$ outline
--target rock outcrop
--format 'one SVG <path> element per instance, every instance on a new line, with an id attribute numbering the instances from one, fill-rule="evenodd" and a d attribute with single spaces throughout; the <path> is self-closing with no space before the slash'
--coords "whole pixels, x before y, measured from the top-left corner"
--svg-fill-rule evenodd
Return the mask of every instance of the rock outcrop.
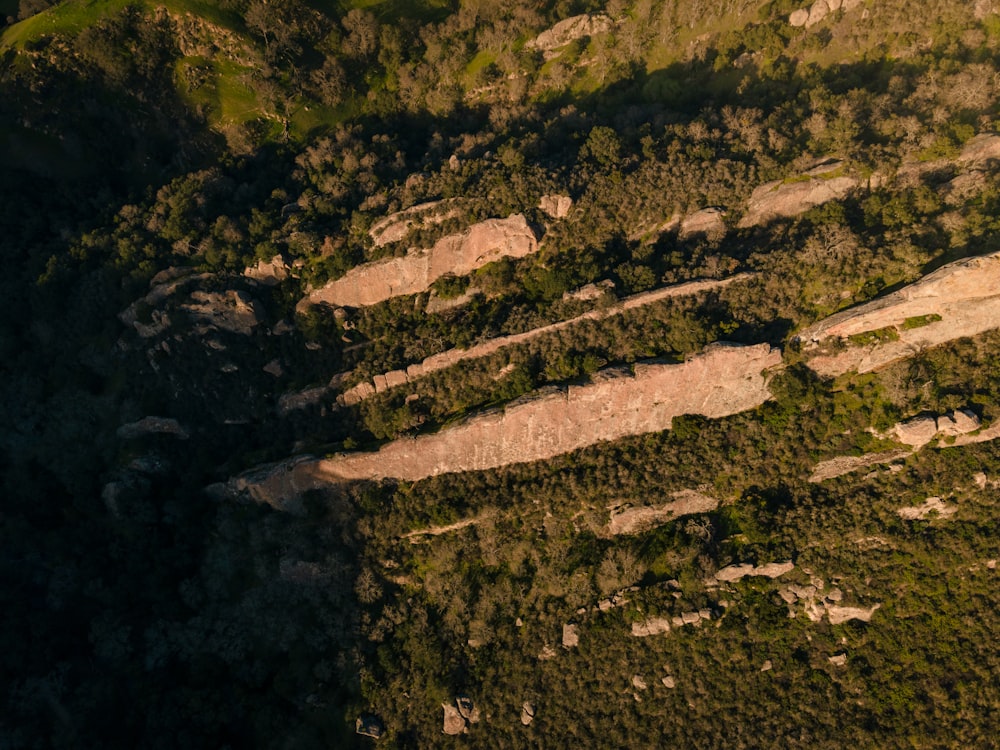
<path id="1" fill-rule="evenodd" d="M 810 27 L 820 22 L 835 11 L 840 10 L 848 11 L 858 6 L 862 0 L 816 0 L 811 6 L 794 11 L 789 17 L 789 24 L 796 27 Z"/>
<path id="2" fill-rule="evenodd" d="M 536 38 L 529 41 L 526 45 L 529 49 L 537 49 L 542 51 L 546 60 L 556 57 L 558 49 L 575 40 L 609 31 L 613 25 L 612 19 L 603 14 L 584 14 L 567 18 L 557 23 L 549 29 L 539 34 Z"/>
<path id="3" fill-rule="evenodd" d="M 634 375 L 615 368 L 599 372 L 590 384 L 562 389 L 508 406 L 502 411 L 480 415 L 438 433 L 393 441 L 374 453 L 343 454 L 324 460 L 304 459 L 258 470 L 232 480 L 229 487 L 232 492 L 246 492 L 256 499 L 282 508 L 305 490 L 339 482 L 390 477 L 412 481 L 444 473 L 482 470 L 554 457 L 602 441 L 669 429 L 675 416 L 694 413 L 715 419 L 757 407 L 770 398 L 768 371 L 781 365 L 781 352 L 766 344 L 747 346 L 718 344 L 681 364 L 637 363 Z"/>
<path id="4" fill-rule="evenodd" d="M 517 214 L 504 219 L 491 219 L 474 225 L 464 232 L 443 238 L 430 249 L 412 249 L 406 255 L 363 264 L 352 269 L 344 276 L 311 293 L 303 302 L 309 304 L 322 303 L 344 307 L 356 307 L 372 305 L 396 296 L 414 294 L 426 291 L 435 280 L 447 274 L 464 275 L 488 263 L 504 257 L 520 258 L 538 251 L 538 240 L 523 215 Z"/>
<path id="5" fill-rule="evenodd" d="M 724 218 L 726 211 L 720 207 L 706 207 L 686 216 L 680 222 L 678 233 L 679 239 L 683 240 L 699 235 L 712 239 L 718 239 L 725 235 L 726 229 Z"/>
<path id="6" fill-rule="evenodd" d="M 719 507 L 719 500 L 694 490 L 682 490 L 672 493 L 672 502 L 654 506 L 636 507 L 612 511 L 606 533 L 611 536 L 626 534 L 636 534 L 663 524 L 685 515 L 707 513 Z"/>
<path id="7" fill-rule="evenodd" d="M 548 458 L 605 440 L 670 428 L 673 417 L 689 413 L 718 418 L 756 407 L 770 397 L 764 370 L 780 365 L 780 352 L 765 344 L 749 347 L 718 345 L 682 364 L 638 364 L 632 377 L 617 370 L 603 371 L 588 385 L 576 386 L 505 408 L 502 412 L 478 416 L 437 434 L 394 441 L 375 454 L 342 455 L 320 463 L 317 471 L 332 478 L 359 479 L 390 477 L 413 480 L 442 473 L 489 469 L 505 465 Z"/>
<path id="8" fill-rule="evenodd" d="M 794 563 L 790 561 L 779 563 L 769 563 L 759 566 L 755 566 L 749 563 L 726 566 L 718 571 L 707 583 L 729 583 L 737 581 L 749 576 L 760 576 L 770 578 L 778 578 L 794 569 Z"/>
<path id="9" fill-rule="evenodd" d="M 901 508 L 897 510 L 897 514 L 905 520 L 924 520 L 933 513 L 937 516 L 944 518 L 953 515 L 957 510 L 957 506 L 945 504 L 940 497 L 929 497 L 921 505 Z"/>
<path id="10" fill-rule="evenodd" d="M 259 303 L 244 292 L 237 290 L 228 290 L 224 292 L 213 292 L 197 290 L 191 293 L 189 303 L 181 305 L 181 309 L 190 315 L 198 324 L 207 329 L 223 330 L 242 335 L 249 335 L 262 320 L 262 310 Z"/>
<path id="11" fill-rule="evenodd" d="M 922 349 L 966 336 L 973 336 L 1000 327 L 1000 252 L 961 260 L 944 266 L 916 282 L 894 293 L 834 315 L 801 332 L 799 336 L 809 367 L 821 375 L 836 376 L 852 370 L 865 373 L 915 354 Z M 862 335 L 889 330 L 892 335 L 874 336 L 868 343 L 855 343 Z M 824 351 L 830 341 L 841 342 L 842 350 Z"/>
<path id="12" fill-rule="evenodd" d="M 616 305 L 588 312 L 571 319 L 555 323 L 518 334 L 498 337 L 465 349 L 453 349 L 428 357 L 420 363 L 409 366 L 406 370 L 395 370 L 374 377 L 371 382 L 365 381 L 349 389 L 337 398 L 341 405 L 353 405 L 389 388 L 411 382 L 464 361 L 488 356 L 506 347 L 524 343 L 536 338 L 568 328 L 587 320 L 598 321 L 670 298 L 692 295 L 705 291 L 717 289 L 751 278 L 753 274 L 740 274 L 727 279 L 688 282 L 631 296 Z"/>
<path id="13" fill-rule="evenodd" d="M 184 440 L 188 439 L 189 434 L 176 419 L 152 416 L 148 416 L 135 422 L 122 425 L 117 429 L 116 433 L 119 438 L 125 440 L 132 440 L 155 434 L 169 435 Z"/>
<path id="14" fill-rule="evenodd" d="M 458 208 L 448 207 L 452 201 L 442 200 L 420 204 L 392 214 L 373 224 L 369 231 L 369 235 L 376 247 L 381 247 L 391 243 L 403 240 L 409 233 L 412 228 L 423 225 L 435 225 L 458 215 Z"/>
<path id="15" fill-rule="evenodd" d="M 843 198 L 859 184 L 855 178 L 839 174 L 843 166 L 837 161 L 827 161 L 791 181 L 775 181 L 763 184 L 754 190 L 749 200 L 745 214 L 739 223 L 739 227 L 744 228 L 760 225 L 777 218 L 794 217 L 828 201 Z"/>
<path id="16" fill-rule="evenodd" d="M 276 255 L 269 261 L 261 260 L 254 266 L 247 266 L 244 271 L 244 276 L 259 282 L 267 286 L 275 286 L 279 284 L 289 276 L 289 267 L 285 262 L 281 255 Z"/>
<path id="17" fill-rule="evenodd" d="M 569 196 L 554 194 L 542 196 L 539 205 L 540 209 L 554 219 L 562 219 L 568 216 L 573 204 L 572 200 Z"/>

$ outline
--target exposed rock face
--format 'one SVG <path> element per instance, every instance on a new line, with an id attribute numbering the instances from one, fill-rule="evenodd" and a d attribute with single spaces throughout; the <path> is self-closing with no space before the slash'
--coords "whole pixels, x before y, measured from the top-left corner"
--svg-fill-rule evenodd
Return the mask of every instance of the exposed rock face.
<path id="1" fill-rule="evenodd" d="M 823 176 L 841 168 L 839 161 L 824 164 L 806 173 L 804 179 L 791 182 L 777 181 L 763 184 L 754 190 L 748 203 L 746 213 L 738 225 L 743 228 L 760 225 L 776 218 L 786 218 L 801 214 L 814 207 L 832 200 L 843 198 L 858 184 L 856 179 L 846 176 Z"/>
<path id="2" fill-rule="evenodd" d="M 947 517 L 952 515 L 957 511 L 957 507 L 952 505 L 946 505 L 940 497 L 930 497 L 925 500 L 923 504 L 916 506 L 901 508 L 897 510 L 898 515 L 905 520 L 923 520 L 933 513 L 941 517 Z"/>
<path id="3" fill-rule="evenodd" d="M 439 224 L 447 219 L 458 215 L 457 208 L 446 209 L 450 201 L 441 200 L 420 204 L 392 214 L 375 223 L 368 231 L 376 247 L 380 247 L 395 242 L 403 240 L 412 228 L 421 225 L 432 225 Z"/>
<path id="4" fill-rule="evenodd" d="M 905 444 L 918 447 L 928 443 L 937 433 L 937 422 L 932 416 L 919 416 L 895 426 L 895 432 L 899 441 Z"/>
<path id="5" fill-rule="evenodd" d="M 390 371 L 382 376 L 376 376 L 372 382 L 363 382 L 346 391 L 337 398 L 341 405 L 353 405 L 396 384 L 411 382 L 463 361 L 488 356 L 506 347 L 518 344 L 571 327 L 587 320 L 601 320 L 669 298 L 692 295 L 712 289 L 722 288 L 730 284 L 751 278 L 752 274 L 741 274 L 728 279 L 689 282 L 631 296 L 616 305 L 600 310 L 594 310 L 568 320 L 555 323 L 518 334 L 498 337 L 465 349 L 454 349 L 430 356 L 418 364 L 411 365 L 405 370 Z"/>
<path id="6" fill-rule="evenodd" d="M 635 637 L 645 637 L 662 634 L 670 632 L 671 626 L 670 619 L 665 617 L 654 617 L 638 622 L 634 622 L 631 627 L 631 634 Z"/>
<path id="7" fill-rule="evenodd" d="M 639 363 L 632 376 L 615 369 L 600 372 L 593 382 L 508 406 L 504 411 L 476 416 L 459 425 L 433 434 L 393 441 L 374 453 L 345 454 L 322 460 L 304 458 L 244 474 L 228 483 L 232 493 L 248 492 L 255 500 L 290 510 L 300 504 L 299 494 L 335 482 L 392 477 L 412 481 L 444 473 L 490 469 L 506 465 L 545 459 L 605 440 L 669 429 L 675 415 L 698 414 L 714 419 L 754 408 L 770 398 L 766 371 L 782 364 L 780 351 L 765 344 L 752 346 L 716 345 L 682 364 Z"/>
<path id="8" fill-rule="evenodd" d="M 584 14 L 562 20 L 527 43 L 528 48 L 542 50 L 546 59 L 550 59 L 555 56 L 555 50 L 577 39 L 606 32 L 611 29 L 613 22 L 608 16 L 601 14 L 590 15 Z"/>
<path id="9" fill-rule="evenodd" d="M 289 273 L 288 267 L 281 255 L 275 255 L 270 261 L 260 260 L 256 266 L 247 266 L 244 271 L 244 276 L 255 280 L 267 286 L 275 286 L 288 277 Z"/>
<path id="10" fill-rule="evenodd" d="M 453 704 L 442 703 L 443 713 L 443 733 L 449 735 L 459 735 L 467 732 L 466 722 Z"/>
<path id="11" fill-rule="evenodd" d="M 262 319 L 260 304 L 244 292 L 236 290 L 228 290 L 224 292 L 208 292 L 199 290 L 192 292 L 190 302 L 180 307 L 202 325 L 243 335 L 249 335 Z"/>
<path id="12" fill-rule="evenodd" d="M 686 515 L 710 512 L 719 506 L 719 500 L 693 490 L 682 490 L 672 494 L 673 501 L 662 505 L 631 508 L 617 512 L 612 512 L 606 533 L 612 536 L 623 534 L 633 534 L 641 532 Z"/>
<path id="13" fill-rule="evenodd" d="M 520 716 L 522 725 L 527 726 L 531 724 L 535 715 L 535 707 L 531 702 L 525 701 L 522 706 L 521 717 Z"/>
<path id="14" fill-rule="evenodd" d="M 357 307 L 375 304 L 395 296 L 414 294 L 426 291 L 435 280 L 447 274 L 464 275 L 490 262 L 505 257 L 521 258 L 538 250 L 538 241 L 523 215 L 518 214 L 504 219 L 492 219 L 474 225 L 464 232 L 441 239 L 431 249 L 415 249 L 405 255 L 365 264 L 352 269 L 344 276 L 311 293 L 305 300 L 309 303 L 324 303 L 338 306 Z"/>
<path id="15" fill-rule="evenodd" d="M 345 455 L 318 463 L 315 470 L 331 479 L 360 479 L 387 477 L 414 480 L 442 473 L 488 469 L 510 464 L 549 458 L 604 440 L 668 429 L 674 416 L 691 413 L 717 418 L 758 406 L 770 397 L 764 370 L 781 364 L 780 352 L 765 344 L 748 347 L 718 345 L 682 364 L 637 364 L 634 377 L 606 370 L 592 384 L 567 389 L 510 407 L 499 413 L 477 416 L 458 426 L 433 435 L 395 441 L 383 447 L 378 453 Z"/>
<path id="16" fill-rule="evenodd" d="M 714 577 L 715 582 L 733 582 L 748 576 L 761 576 L 774 579 L 794 570 L 794 563 L 790 561 L 780 563 L 770 563 L 756 567 L 750 564 L 729 565 L 719 570 Z"/>
<path id="17" fill-rule="evenodd" d="M 842 456 L 820 462 L 815 466 L 812 474 L 809 478 L 809 482 L 820 482 L 875 465 L 892 462 L 910 455 L 912 451 L 905 449 L 896 450 L 858 456 Z"/>
<path id="18" fill-rule="evenodd" d="M 564 648 L 575 648 L 579 643 L 579 636 L 577 624 L 566 624 L 563 626 L 562 637 L 562 644 Z"/>
<path id="19" fill-rule="evenodd" d="M 830 623 L 834 625 L 842 624 L 851 620 L 857 620 L 865 622 L 869 622 L 874 614 L 874 612 L 880 608 L 881 604 L 876 604 L 868 608 L 852 607 L 843 607 L 826 604 L 826 614 Z"/>
<path id="20" fill-rule="evenodd" d="M 680 224 L 678 236 L 682 240 L 697 235 L 703 235 L 711 239 L 717 239 L 725 235 L 726 227 L 724 220 L 725 210 L 719 207 L 707 207 L 684 217 Z"/>
<path id="21" fill-rule="evenodd" d="M 817 0 L 811 6 L 794 11 L 789 17 L 789 24 L 796 27 L 810 27 L 820 22 L 834 11 L 841 9 L 845 11 L 851 10 L 859 5 L 862 0 Z"/>
<path id="22" fill-rule="evenodd" d="M 480 289 L 475 287 L 470 287 L 462 294 L 456 297 L 450 298 L 443 298 L 438 296 L 432 291 L 425 307 L 425 312 L 429 314 L 435 314 L 467 304 L 476 295 L 480 293 Z"/>
<path id="23" fill-rule="evenodd" d="M 972 336 L 1000 327 L 1000 252 L 961 260 L 944 266 L 920 280 L 892 294 L 832 316 L 803 331 L 799 336 L 810 367 L 819 374 L 835 376 L 854 370 L 862 374 L 917 353 L 922 349 L 966 336 Z M 864 345 L 849 344 L 845 350 L 829 354 L 818 351 L 820 343 L 832 338 L 846 340 L 851 336 L 890 328 L 896 332 L 892 339 Z"/>
<path id="24" fill-rule="evenodd" d="M 538 207 L 552 218 L 557 219 L 561 219 L 567 217 L 574 203 L 569 196 L 554 194 L 542 196 Z"/>

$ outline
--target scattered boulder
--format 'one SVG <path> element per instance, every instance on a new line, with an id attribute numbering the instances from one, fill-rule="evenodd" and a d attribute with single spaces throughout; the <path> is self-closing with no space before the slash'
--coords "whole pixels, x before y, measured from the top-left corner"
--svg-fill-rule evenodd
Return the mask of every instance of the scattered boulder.
<path id="1" fill-rule="evenodd" d="M 765 672 L 770 671 L 773 667 L 772 661 L 769 659 L 764 661 L 760 669 L 761 672 Z"/>
<path id="2" fill-rule="evenodd" d="M 648 685 L 644 679 L 641 675 L 634 675 L 631 681 L 632 685 L 638 690 L 643 690 L 643 691 L 648 689 Z"/>
<path id="3" fill-rule="evenodd" d="M 573 204 L 572 200 L 569 196 L 554 194 L 550 194 L 541 197 L 538 208 L 554 219 L 562 219 L 568 216 Z"/>
<path id="4" fill-rule="evenodd" d="M 443 703 L 442 706 L 444 714 L 443 717 L 443 733 L 449 735 L 457 735 L 467 733 L 467 726 L 466 721 L 461 715 L 455 705 L 451 704 Z"/>
<path id="5" fill-rule="evenodd" d="M 631 630 L 632 637 L 644 637 L 661 634 L 670 632 L 671 626 L 670 619 L 663 617 L 653 617 L 642 621 L 632 623 Z"/>
<path id="6" fill-rule="evenodd" d="M 443 733 L 450 735 L 455 735 L 468 733 L 469 726 L 480 721 L 480 712 L 471 699 L 463 696 L 458 696 L 452 704 L 442 703 L 444 713 L 443 722 Z"/>
<path id="7" fill-rule="evenodd" d="M 356 719 L 356 734 L 379 740 L 384 732 L 384 725 L 378 717 L 369 714 L 365 714 Z"/>
<path id="8" fill-rule="evenodd" d="M 667 689 L 674 689 L 676 685 L 674 677 L 670 675 L 661 678 L 661 682 Z"/>
<path id="9" fill-rule="evenodd" d="M 847 662 L 847 655 L 844 653 L 840 653 L 832 656 L 828 657 L 828 661 L 833 665 L 839 667 L 846 666 Z"/>
<path id="10" fill-rule="evenodd" d="M 915 447 L 920 447 L 931 441 L 937 433 L 937 420 L 932 416 L 922 415 L 896 425 L 894 431 L 899 442 Z"/>
<path id="11" fill-rule="evenodd" d="M 289 268 L 280 254 L 275 256 L 269 261 L 261 260 L 254 266 L 247 266 L 244 271 L 244 276 L 255 280 L 267 286 L 275 286 L 279 284 L 289 276 Z"/>
<path id="12" fill-rule="evenodd" d="M 579 639 L 578 628 L 576 624 L 564 624 L 562 632 L 562 644 L 564 648 L 575 648 L 579 643 Z"/>
<path id="13" fill-rule="evenodd" d="M 535 707 L 531 702 L 526 701 L 522 704 L 521 719 L 522 725 L 527 726 L 531 724 L 535 716 Z"/>
<path id="14" fill-rule="evenodd" d="M 878 603 L 868 608 L 831 606 L 828 603 L 825 607 L 827 616 L 830 623 L 834 625 L 841 624 L 851 620 L 857 620 L 869 623 L 874 613 L 882 605 Z"/>

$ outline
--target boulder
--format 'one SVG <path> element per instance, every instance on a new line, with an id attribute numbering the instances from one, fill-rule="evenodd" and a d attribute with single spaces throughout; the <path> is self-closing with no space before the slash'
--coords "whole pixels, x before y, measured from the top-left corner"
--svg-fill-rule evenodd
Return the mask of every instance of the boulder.
<path id="1" fill-rule="evenodd" d="M 937 420 L 931 416 L 919 416 L 896 425 L 894 429 L 897 438 L 900 442 L 913 447 L 920 447 L 931 441 L 937 433 Z"/>
<path id="2" fill-rule="evenodd" d="M 847 654 L 841 653 L 828 657 L 828 660 L 832 665 L 840 667 L 846 666 L 847 662 Z"/>
<path id="3" fill-rule="evenodd" d="M 466 721 L 459 712 L 456 706 L 452 704 L 442 703 L 443 713 L 443 733 L 449 735 L 459 735 L 467 732 L 467 726 Z"/>
<path id="4" fill-rule="evenodd" d="M 805 23 L 807 28 L 823 20 L 830 12 L 830 8 L 826 0 L 816 0 L 810 8 L 808 17 Z"/>
<path id="5" fill-rule="evenodd" d="M 645 637 L 669 632 L 671 628 L 670 620 L 664 617 L 654 617 L 638 622 L 632 623 L 631 630 L 632 637 Z"/>
<path id="6" fill-rule="evenodd" d="M 254 266 L 247 266 L 244 271 L 244 276 L 255 280 L 267 286 L 275 286 L 288 277 L 289 273 L 288 267 L 281 255 L 276 255 L 269 261 L 261 260 Z"/>
<path id="7" fill-rule="evenodd" d="M 575 648 L 579 643 L 579 637 L 577 625 L 573 624 L 564 624 L 562 632 L 562 644 L 564 648 Z"/>
<path id="8" fill-rule="evenodd" d="M 535 707 L 531 702 L 526 701 L 522 704 L 521 719 L 522 725 L 527 726 L 531 724 L 535 716 Z"/>
<path id="9" fill-rule="evenodd" d="M 805 26 L 809 18 L 809 10 L 805 8 L 801 8 L 791 13 L 789 17 L 789 24 L 794 27 L 800 27 Z"/>
<path id="10" fill-rule="evenodd" d="M 357 718 L 356 723 L 356 734 L 376 739 L 380 739 L 384 731 L 384 726 L 379 718 L 370 714 L 366 714 Z"/>
<path id="11" fill-rule="evenodd" d="M 541 197 L 539 204 L 540 209 L 554 219 L 562 219 L 568 216 L 573 204 L 572 199 L 568 196 L 556 194 L 549 194 Z"/>
<path id="12" fill-rule="evenodd" d="M 555 50 L 575 40 L 610 30 L 613 24 L 611 19 L 603 14 L 583 14 L 564 19 L 528 42 L 526 46 L 530 49 L 537 49 L 544 52 L 546 59 L 551 59 Z"/>
<path id="13" fill-rule="evenodd" d="M 702 235 L 710 239 L 718 239 L 726 234 L 726 226 L 724 221 L 725 209 L 718 207 L 707 207 L 688 215 L 681 221 L 678 235 L 679 239 L 687 239 L 698 235 Z"/>

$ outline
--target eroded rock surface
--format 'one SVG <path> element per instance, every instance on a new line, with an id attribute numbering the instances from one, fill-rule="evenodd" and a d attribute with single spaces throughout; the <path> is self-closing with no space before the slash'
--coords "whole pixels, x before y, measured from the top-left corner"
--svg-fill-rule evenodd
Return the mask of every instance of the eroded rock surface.
<path id="1" fill-rule="evenodd" d="M 747 205 L 746 213 L 739 223 L 740 228 L 756 226 L 777 218 L 794 217 L 829 201 L 843 198 L 859 184 L 855 178 L 838 174 L 841 167 L 840 162 L 828 162 L 806 173 L 794 181 L 776 181 L 763 184 L 754 190 Z"/>
<path id="2" fill-rule="evenodd" d="M 929 497 L 921 505 L 901 508 L 897 510 L 897 514 L 905 520 L 923 520 L 929 517 L 932 513 L 943 518 L 953 515 L 957 510 L 957 506 L 945 504 L 940 497 Z"/>
<path id="3" fill-rule="evenodd" d="M 799 336 L 809 367 L 821 375 L 834 376 L 851 371 L 866 373 L 917 353 L 922 349 L 967 336 L 973 336 L 1000 327 L 1000 252 L 961 260 L 944 266 L 916 282 L 896 292 L 832 316 L 803 331 Z M 892 334 L 870 343 L 854 343 L 850 337 L 891 329 Z M 843 350 L 828 352 L 823 349 L 832 340 L 845 344 Z"/>
<path id="4" fill-rule="evenodd" d="M 609 31 L 613 24 L 612 20 L 604 14 L 583 14 L 564 19 L 540 34 L 534 39 L 529 41 L 526 46 L 530 49 L 537 49 L 542 51 L 546 59 L 550 59 L 556 55 L 556 50 L 573 41 L 587 36 L 591 36 Z"/>
<path id="5" fill-rule="evenodd" d="M 332 479 L 359 479 L 386 477 L 414 480 L 442 473 L 489 469 L 505 465 L 548 458 L 605 440 L 670 428 L 673 417 L 689 413 L 718 418 L 758 406 L 770 397 L 764 370 L 781 364 L 780 352 L 765 344 L 750 347 L 718 345 L 682 364 L 637 364 L 634 377 L 605 371 L 589 385 L 577 386 L 512 406 L 501 412 L 478 416 L 440 433 L 391 442 L 377 453 L 345 455 L 320 462 L 316 470 Z"/>
<path id="6" fill-rule="evenodd" d="M 554 219 L 561 219 L 567 217 L 572 207 L 573 201 L 569 196 L 553 194 L 541 197 L 539 205 L 540 209 Z"/>
<path id="7" fill-rule="evenodd" d="M 524 343 L 536 338 L 568 328 L 587 320 L 598 321 L 670 298 L 692 295 L 705 291 L 722 288 L 731 284 L 751 278 L 753 274 L 741 274 L 722 280 L 709 280 L 688 282 L 631 296 L 616 305 L 599 310 L 593 310 L 571 319 L 562 321 L 521 333 L 498 337 L 465 349 L 453 349 L 430 356 L 418 364 L 411 365 L 405 370 L 392 371 L 355 385 L 339 396 L 337 401 L 342 405 L 352 405 L 396 385 L 415 381 L 432 373 L 452 366 L 460 362 L 488 356 L 506 347 Z"/>
<path id="8" fill-rule="evenodd" d="M 464 232 L 443 238 L 430 249 L 413 249 L 405 255 L 364 264 L 352 269 L 344 276 L 311 293 L 305 301 L 309 303 L 323 303 L 337 306 L 356 307 L 371 305 L 396 296 L 414 294 L 426 291 L 435 280 L 447 274 L 464 275 L 488 263 L 504 257 L 521 258 L 538 250 L 538 240 L 523 215 L 517 214 L 504 219 L 491 219 L 474 225 Z"/>
<path id="9" fill-rule="evenodd" d="M 726 566 L 718 571 L 710 582 L 733 582 L 749 576 L 761 576 L 774 579 L 781 576 L 793 570 L 795 566 L 792 561 L 777 563 L 769 563 L 759 566 L 755 566 L 749 563 Z"/>
<path id="10" fill-rule="evenodd" d="M 719 506 L 719 500 L 694 490 L 682 490 L 671 494 L 672 501 L 661 505 L 630 508 L 618 511 L 612 511 L 606 533 L 612 536 L 623 534 L 636 534 L 685 515 L 711 512 Z"/>
<path id="11" fill-rule="evenodd" d="M 606 440 L 669 429 L 675 416 L 694 413 L 715 419 L 757 407 L 770 398 L 767 370 L 781 366 L 781 352 L 766 344 L 743 346 L 719 344 L 681 364 L 637 363 L 634 376 L 615 368 L 598 373 L 592 383 L 560 390 L 510 406 L 502 411 L 480 415 L 438 433 L 393 441 L 374 453 L 343 454 L 324 460 L 302 460 L 251 472 L 231 481 L 231 492 L 246 492 L 258 500 L 282 508 L 303 491 L 337 482 L 391 477 L 413 481 L 444 473 L 481 470 L 549 458 Z"/>

